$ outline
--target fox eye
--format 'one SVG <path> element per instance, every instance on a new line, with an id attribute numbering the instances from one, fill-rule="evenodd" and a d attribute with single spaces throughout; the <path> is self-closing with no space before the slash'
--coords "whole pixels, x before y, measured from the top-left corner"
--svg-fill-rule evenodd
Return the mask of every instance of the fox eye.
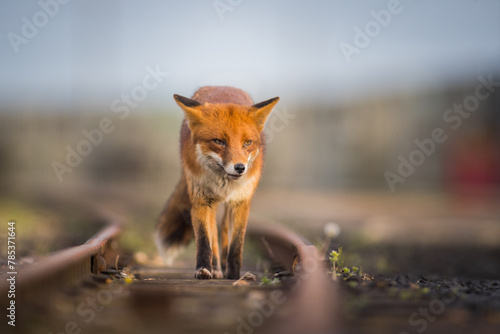
<path id="1" fill-rule="evenodd" d="M 251 140 L 247 140 L 244 144 L 245 148 L 246 147 L 252 144 L 252 141 Z"/>
<path id="2" fill-rule="evenodd" d="M 225 144 L 226 144 L 224 140 L 218 139 L 212 139 L 214 140 L 212 141 L 218 145 L 225 146 Z"/>

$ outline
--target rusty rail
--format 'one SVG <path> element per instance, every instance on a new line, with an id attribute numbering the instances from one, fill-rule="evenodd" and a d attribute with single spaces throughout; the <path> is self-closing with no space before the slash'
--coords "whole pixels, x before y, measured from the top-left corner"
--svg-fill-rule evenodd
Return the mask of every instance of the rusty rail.
<path id="1" fill-rule="evenodd" d="M 43 259 L 30 265 L 22 266 L 18 267 L 16 278 L 16 294 L 18 299 L 31 298 L 35 295 L 40 295 L 48 292 L 55 288 L 60 287 L 66 284 L 75 283 L 88 276 L 92 273 L 97 273 L 106 268 L 106 260 L 110 261 L 117 252 L 117 239 L 121 232 L 121 225 L 118 218 L 108 216 L 103 218 L 107 224 L 84 244 L 65 249 L 54 253 Z M 1 276 L 0 285 L 0 296 L 6 295 L 9 288 L 8 281 Z M 7 298 L 2 298 L 3 302 Z"/>
<path id="2" fill-rule="evenodd" d="M 296 271 L 297 282 L 288 304 L 294 306 L 290 312 L 290 315 L 286 321 L 276 321 L 269 326 L 267 333 L 306 333 L 310 334 L 321 333 L 331 333 L 333 328 L 339 328 L 334 314 L 337 314 L 337 304 L 336 287 L 327 277 L 322 258 L 314 246 L 285 227 L 270 222 L 254 221 L 249 223 L 248 234 L 252 238 L 262 240 L 266 248 L 270 248 L 274 259 L 289 271 L 293 270 L 295 257 L 298 256 L 300 269 Z"/>
<path id="3" fill-rule="evenodd" d="M 271 258 L 289 271 L 295 271 L 295 281 L 291 290 L 286 293 L 287 303 L 286 319 L 270 318 L 263 331 L 269 333 L 289 333 L 293 334 L 304 333 L 331 333 L 333 328 L 338 328 L 335 315 L 337 310 L 336 304 L 337 298 L 335 285 L 328 279 L 322 257 L 314 246 L 290 230 L 277 224 L 265 222 L 251 221 L 247 233 L 248 237 L 260 241 L 267 250 Z M 17 298 L 28 301 L 39 300 L 50 300 L 45 298 L 55 291 L 61 290 L 61 286 L 77 283 L 93 274 L 98 273 L 106 268 L 106 263 L 113 263 L 118 253 L 117 239 L 121 232 L 120 219 L 100 210 L 100 217 L 108 224 L 84 244 L 57 252 L 44 259 L 25 267 L 18 268 L 16 289 L 19 294 Z M 0 282 L 0 295 L 5 295 L 8 290 L 8 283 L 2 278 Z"/>

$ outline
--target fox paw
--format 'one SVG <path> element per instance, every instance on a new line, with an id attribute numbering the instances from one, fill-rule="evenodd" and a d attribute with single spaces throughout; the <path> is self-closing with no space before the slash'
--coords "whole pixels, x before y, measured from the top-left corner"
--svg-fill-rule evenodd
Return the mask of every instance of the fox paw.
<path id="1" fill-rule="evenodd" d="M 194 277 L 197 279 L 210 279 L 212 278 L 212 274 L 211 273 L 208 269 L 204 268 L 200 268 L 194 273 Z"/>
<path id="2" fill-rule="evenodd" d="M 221 270 L 214 270 L 213 273 L 213 278 L 223 278 L 223 275 Z"/>

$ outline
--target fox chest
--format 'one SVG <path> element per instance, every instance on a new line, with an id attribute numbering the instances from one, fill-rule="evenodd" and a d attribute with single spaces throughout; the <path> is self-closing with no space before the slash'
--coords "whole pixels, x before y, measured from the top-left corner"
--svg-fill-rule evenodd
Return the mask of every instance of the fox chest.
<path id="1" fill-rule="evenodd" d="M 222 201 L 225 202 L 237 202 L 250 200 L 252 196 L 258 181 L 252 176 L 246 176 L 238 180 L 230 180 L 215 174 L 207 174 L 205 175 L 191 178 L 190 192 L 193 199 L 208 200 L 218 202 Z"/>

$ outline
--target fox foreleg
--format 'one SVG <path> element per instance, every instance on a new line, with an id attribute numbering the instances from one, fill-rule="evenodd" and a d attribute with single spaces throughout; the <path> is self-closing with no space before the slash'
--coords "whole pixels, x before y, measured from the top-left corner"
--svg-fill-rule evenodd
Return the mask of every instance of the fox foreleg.
<path id="1" fill-rule="evenodd" d="M 232 213 L 233 220 L 233 225 L 231 239 L 227 259 L 226 278 L 231 279 L 238 279 L 240 276 L 240 272 L 242 261 L 242 255 L 245 235 L 248 218 L 249 217 L 250 205 L 249 201 L 242 201 L 244 202 L 228 203 L 228 204 Z"/>
<path id="2" fill-rule="evenodd" d="M 216 206 L 205 203 L 193 203 L 191 211 L 191 216 L 196 242 L 197 253 L 196 258 L 196 270 L 194 276 L 198 279 L 211 279 L 213 274 L 213 269 L 212 262 L 213 254 L 212 249 L 213 235 L 217 233 L 215 218 Z"/>

